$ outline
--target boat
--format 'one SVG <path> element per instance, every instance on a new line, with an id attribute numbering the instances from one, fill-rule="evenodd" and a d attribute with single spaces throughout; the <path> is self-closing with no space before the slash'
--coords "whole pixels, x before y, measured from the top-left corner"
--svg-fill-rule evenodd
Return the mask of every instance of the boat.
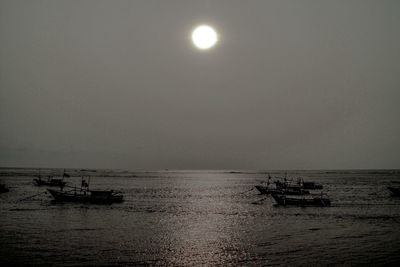
<path id="1" fill-rule="evenodd" d="M 278 205 L 282 205 L 284 206 L 288 205 L 303 206 L 318 206 L 323 207 L 330 206 L 331 204 L 330 200 L 327 198 L 320 196 L 316 196 L 312 198 L 307 198 L 301 197 L 303 198 L 286 197 L 286 195 L 276 194 L 272 194 L 272 196 Z"/>
<path id="2" fill-rule="evenodd" d="M 82 176 L 81 187 L 77 190 L 76 186 L 73 190 L 65 191 L 61 190 L 47 189 L 49 193 L 53 196 L 55 201 L 60 202 L 75 202 L 90 203 L 105 204 L 118 203 L 123 202 L 123 195 L 119 192 L 112 190 L 89 190 L 89 183 L 85 181 Z M 89 179 L 90 182 L 90 176 Z"/>
<path id="3" fill-rule="evenodd" d="M 285 176 L 284 181 L 284 182 L 277 180 L 272 183 L 276 186 L 270 188 L 270 181 L 272 178 L 269 174 L 267 184 L 266 186 L 258 185 L 254 187 L 260 192 L 260 194 L 275 194 L 296 195 L 304 195 L 309 194 L 311 193 L 307 190 L 303 189 L 300 185 L 290 183 L 286 178 Z"/>
<path id="4" fill-rule="evenodd" d="M 277 194 L 296 195 L 303 195 L 310 194 L 310 192 L 301 188 L 297 187 L 277 188 L 271 188 L 268 186 L 264 186 L 258 185 L 254 187 L 261 193 L 259 194 Z"/>
<path id="5" fill-rule="evenodd" d="M 400 196 L 400 188 L 394 187 L 387 187 L 391 192 L 393 196 Z"/>
<path id="6" fill-rule="evenodd" d="M 123 196 L 121 193 L 110 190 L 81 190 L 83 191 L 77 190 L 63 191 L 61 190 L 47 189 L 49 193 L 53 196 L 55 201 L 60 202 L 73 202 L 90 203 L 105 204 L 118 203 L 123 202 Z"/>

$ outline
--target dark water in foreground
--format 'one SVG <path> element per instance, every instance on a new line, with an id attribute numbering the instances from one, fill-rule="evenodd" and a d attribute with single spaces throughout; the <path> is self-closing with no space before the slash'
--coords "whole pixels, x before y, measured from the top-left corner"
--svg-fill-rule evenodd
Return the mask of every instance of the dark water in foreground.
<path id="1" fill-rule="evenodd" d="M 288 172 L 288 176 L 301 176 L 305 179 L 321 183 L 332 201 L 332 207 L 325 208 L 313 207 L 276 207 L 272 199 L 261 201 L 264 196 L 259 196 L 253 186 L 265 180 L 266 174 L 262 172 L 197 171 L 131 172 L 96 170 L 92 171 L 66 170 L 73 175 L 91 175 L 91 189 L 113 189 L 124 191 L 125 203 L 109 205 L 71 204 L 54 204 L 47 193 L 28 199 L 22 199 L 45 191 L 45 187 L 37 187 L 32 184 L 33 175 L 39 172 L 33 169 L 0 169 L 0 180 L 9 186 L 11 192 L 0 194 L 0 264 L 47 265 L 215 265 L 380 265 L 400 263 L 400 198 L 391 197 L 386 187 L 400 181 L 400 171 L 306 171 Z M 66 178 L 70 185 L 81 183 L 79 178 Z M 42 174 L 53 172 L 62 173 L 62 170 L 42 170 Z M 283 176 L 284 172 L 274 171 L 270 175 Z"/>

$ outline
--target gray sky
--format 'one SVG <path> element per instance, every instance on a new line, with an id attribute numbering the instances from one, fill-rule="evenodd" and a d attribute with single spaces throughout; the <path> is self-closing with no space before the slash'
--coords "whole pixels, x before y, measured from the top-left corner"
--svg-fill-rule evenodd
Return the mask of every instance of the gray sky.
<path id="1" fill-rule="evenodd" d="M 400 168 L 400 104 L 400 1 L 337 0 L 214 1 L 118 1 L 70 1 L 40 0 L 32 1 L 0 0 L 0 166 L 67 167 L 142 169 L 291 169 L 358 168 Z M 190 39 L 190 31 L 201 22 L 211 25 L 219 32 L 219 44 L 208 52 L 194 49 Z"/>

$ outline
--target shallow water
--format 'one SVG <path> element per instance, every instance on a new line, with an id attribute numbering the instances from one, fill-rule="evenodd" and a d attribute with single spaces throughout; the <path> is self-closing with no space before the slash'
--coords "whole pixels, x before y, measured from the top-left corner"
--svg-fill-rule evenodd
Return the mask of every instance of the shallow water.
<path id="1" fill-rule="evenodd" d="M 91 189 L 111 189 L 124 191 L 125 202 L 119 204 L 105 205 L 78 204 L 74 203 L 58 204 L 52 202 L 44 187 L 37 187 L 32 184 L 33 176 L 40 172 L 35 169 L 4 169 L 0 170 L 0 180 L 10 188 L 10 192 L 0 194 L 0 263 L 31 265 L 210 265 L 360 265 L 369 264 L 380 265 L 393 264 L 400 261 L 400 198 L 392 197 L 386 187 L 400 181 L 400 171 L 288 171 L 288 177 L 302 176 L 305 180 L 318 182 L 324 185 L 323 192 L 328 194 L 332 202 L 332 207 L 277 207 L 271 198 L 258 195 L 253 186 L 266 180 L 266 172 L 246 171 L 241 172 L 221 171 L 184 171 L 128 172 L 113 170 L 67 170 L 74 178 L 66 178 L 70 186 L 81 184 L 80 176 L 89 175 Z M 41 175 L 61 174 L 63 170 L 51 169 L 40 169 Z M 272 177 L 284 177 L 285 171 L 270 171 Z"/>

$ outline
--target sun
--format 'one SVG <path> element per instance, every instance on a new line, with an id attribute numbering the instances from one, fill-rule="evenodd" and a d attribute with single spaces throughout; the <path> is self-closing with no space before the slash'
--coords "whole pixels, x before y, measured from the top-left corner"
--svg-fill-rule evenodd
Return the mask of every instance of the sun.
<path id="1" fill-rule="evenodd" d="M 218 35 L 216 31 L 211 27 L 207 25 L 200 25 L 195 28 L 192 33 L 192 40 L 195 46 L 200 49 L 202 50 L 206 50 L 214 46 L 218 41 Z"/>

